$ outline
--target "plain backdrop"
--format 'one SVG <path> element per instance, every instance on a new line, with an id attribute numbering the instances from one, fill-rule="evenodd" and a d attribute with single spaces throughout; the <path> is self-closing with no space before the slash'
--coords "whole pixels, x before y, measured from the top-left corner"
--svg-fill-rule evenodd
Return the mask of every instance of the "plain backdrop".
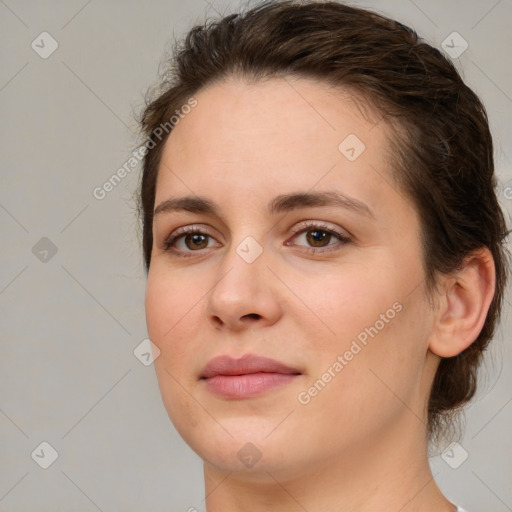
<path id="1" fill-rule="evenodd" d="M 0 113 L 1 179 L 0 193 L 1 251 L 0 278 L 0 512 L 148 511 L 204 511 L 202 463 L 175 432 L 161 401 L 153 366 L 145 366 L 133 352 L 147 336 L 144 312 L 145 281 L 133 197 L 141 169 L 134 169 L 100 201 L 92 194 L 126 162 L 137 143 L 135 115 L 142 108 L 144 92 L 155 82 L 163 52 L 195 23 L 233 11 L 248 2 L 195 0 L 179 1 L 92 0 L 54 1 L 0 0 Z M 500 200 L 510 222 L 512 207 L 511 134 L 512 94 L 511 37 L 512 0 L 378 0 L 352 3 L 377 10 L 413 27 L 432 44 L 442 48 L 443 41 L 467 42 L 468 48 L 453 61 L 469 85 L 480 95 L 487 108 L 495 140 Z M 486 362 L 478 397 L 467 411 L 465 432 L 454 453 L 468 457 L 455 469 L 439 456 L 432 458 L 434 476 L 449 499 L 473 512 L 504 512 L 512 510 L 512 474 L 511 297 L 508 289 L 503 319 Z"/>

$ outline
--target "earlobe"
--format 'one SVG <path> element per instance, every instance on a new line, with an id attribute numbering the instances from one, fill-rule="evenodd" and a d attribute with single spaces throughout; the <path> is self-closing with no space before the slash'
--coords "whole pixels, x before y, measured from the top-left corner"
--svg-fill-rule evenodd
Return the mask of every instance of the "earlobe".
<path id="1" fill-rule="evenodd" d="M 461 269 L 443 278 L 440 289 L 444 290 L 437 310 L 429 347 L 430 351 L 443 358 L 456 356 L 472 344 L 480 333 L 484 325 L 490 305 L 494 296 L 495 288 L 495 269 L 493 257 L 489 250 L 485 247 L 474 251 L 466 257 Z"/>

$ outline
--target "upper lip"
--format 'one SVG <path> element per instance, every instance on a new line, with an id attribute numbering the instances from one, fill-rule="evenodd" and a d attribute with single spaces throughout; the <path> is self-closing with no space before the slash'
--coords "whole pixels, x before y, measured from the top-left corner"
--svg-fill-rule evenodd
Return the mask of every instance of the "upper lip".
<path id="1" fill-rule="evenodd" d="M 206 365 L 200 375 L 202 379 L 210 378 L 218 375 L 231 376 L 250 374 L 262 372 L 267 373 L 296 374 L 302 373 L 295 368 L 290 367 L 278 361 L 266 357 L 247 354 L 237 359 L 227 355 L 218 356 L 210 360 Z"/>

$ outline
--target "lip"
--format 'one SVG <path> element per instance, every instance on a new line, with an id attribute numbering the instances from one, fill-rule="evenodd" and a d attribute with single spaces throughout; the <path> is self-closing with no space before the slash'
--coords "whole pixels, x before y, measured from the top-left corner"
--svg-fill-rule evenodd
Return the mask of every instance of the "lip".
<path id="1" fill-rule="evenodd" d="M 225 355 L 216 357 L 209 361 L 200 375 L 200 379 L 209 391 L 221 397 L 238 399 L 255 397 L 287 384 L 300 375 L 300 371 L 275 360 L 264 357 L 247 354 L 238 359 Z"/>

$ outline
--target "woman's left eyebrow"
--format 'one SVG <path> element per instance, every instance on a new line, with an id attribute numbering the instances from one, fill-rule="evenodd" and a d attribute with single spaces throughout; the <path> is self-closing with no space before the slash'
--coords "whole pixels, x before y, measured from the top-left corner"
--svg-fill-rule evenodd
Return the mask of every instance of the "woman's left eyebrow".
<path id="1" fill-rule="evenodd" d="M 275 214 L 289 211 L 300 208 L 328 206 L 340 207 L 363 215 L 375 220 L 375 216 L 371 210 L 366 204 L 359 200 L 334 191 L 316 192 L 311 192 L 300 192 L 280 195 L 274 198 L 269 204 L 268 209 L 271 214 Z"/>
<path id="2" fill-rule="evenodd" d="M 316 192 L 311 192 L 298 192 L 287 194 L 277 195 L 268 205 L 268 210 L 269 214 L 273 215 L 301 208 L 306 208 L 326 206 L 333 206 L 343 208 L 365 216 L 375 220 L 375 215 L 367 205 L 359 200 L 334 191 Z M 163 201 L 154 209 L 154 216 L 165 212 L 178 211 L 185 211 L 193 213 L 199 213 L 210 214 L 220 216 L 219 206 L 203 196 L 185 196 L 177 198 L 171 198 Z"/>

